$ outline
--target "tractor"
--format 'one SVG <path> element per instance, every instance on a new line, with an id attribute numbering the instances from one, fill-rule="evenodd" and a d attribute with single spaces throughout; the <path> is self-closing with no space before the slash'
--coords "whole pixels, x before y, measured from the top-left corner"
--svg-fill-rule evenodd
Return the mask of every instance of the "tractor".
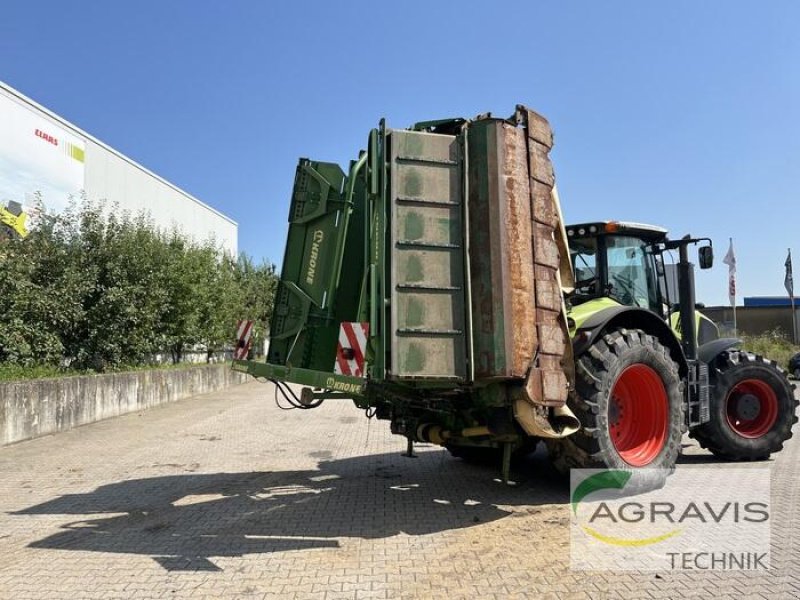
<path id="1" fill-rule="evenodd" d="M 576 386 L 568 404 L 581 421 L 582 428 L 571 436 L 548 443 L 556 466 L 560 468 L 595 466 L 671 468 L 679 453 L 682 434 L 686 431 L 704 447 L 723 460 L 762 460 L 781 449 L 797 419 L 793 387 L 777 363 L 741 349 L 739 339 L 721 338 L 713 322 L 696 310 L 693 266 L 688 260 L 688 246 L 704 241 L 687 236 L 677 240 L 668 240 L 667 231 L 659 227 L 626 222 L 599 222 L 567 227 L 571 260 L 576 275 L 575 290 L 567 296 L 567 311 L 575 358 Z M 711 244 L 700 248 L 698 262 L 703 270 L 714 264 Z M 668 265 L 668 256 L 677 250 L 678 264 Z M 681 324 L 692 323 L 688 330 Z"/>
<path id="2" fill-rule="evenodd" d="M 7 201 L 4 206 L 0 205 L 0 240 L 23 239 L 27 237 L 29 233 L 28 215 L 23 209 L 22 205 L 15 201 Z"/>
<path id="3" fill-rule="evenodd" d="M 704 270 L 714 264 L 711 240 L 688 237 L 673 240 L 659 227 L 612 221 L 565 226 L 549 154 L 554 140 L 548 121 L 520 104 L 510 118 L 480 116 L 419 122 L 407 129 L 389 129 L 384 121 L 369 133 L 367 148 L 343 171 L 337 164 L 300 158 L 289 210 L 289 231 L 271 324 L 267 360 L 234 359 L 232 369 L 274 382 L 276 401 L 306 411 L 328 400 L 351 400 L 370 417 L 388 420 L 393 433 L 406 437 L 408 456 L 417 442 L 438 444 L 465 460 L 488 453 L 502 457 L 503 480 L 508 480 L 512 457 L 545 442 L 556 468 L 598 467 L 664 473 L 673 470 L 686 431 L 717 456 L 730 460 L 760 460 L 781 449 L 797 419 L 793 387 L 776 363 L 739 349 L 739 340 L 720 337 L 714 324 L 697 311 L 690 248 L 699 244 L 698 263 Z M 246 339 L 239 339 L 236 356 L 246 356 Z"/>

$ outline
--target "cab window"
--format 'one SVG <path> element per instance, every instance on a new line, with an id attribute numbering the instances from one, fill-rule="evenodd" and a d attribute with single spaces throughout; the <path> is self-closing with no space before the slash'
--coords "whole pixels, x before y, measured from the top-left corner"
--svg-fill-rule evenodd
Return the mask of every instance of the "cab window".
<path id="1" fill-rule="evenodd" d="M 575 239 L 570 241 L 570 251 L 573 267 L 575 279 L 575 287 L 576 293 L 584 295 L 595 295 L 598 291 L 598 283 L 599 269 L 597 257 L 597 238 L 586 238 L 584 239 Z"/>
<path id="2" fill-rule="evenodd" d="M 648 246 L 640 239 L 632 237 L 611 235 L 607 239 L 607 262 L 609 294 L 624 305 L 656 309 L 659 305 L 656 291 L 656 277 L 652 254 L 648 251 Z"/>

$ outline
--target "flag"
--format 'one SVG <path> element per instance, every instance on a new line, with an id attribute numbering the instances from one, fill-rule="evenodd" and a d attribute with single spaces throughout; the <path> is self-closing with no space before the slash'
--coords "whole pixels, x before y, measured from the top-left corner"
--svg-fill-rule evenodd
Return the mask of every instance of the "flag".
<path id="1" fill-rule="evenodd" d="M 785 262 L 785 277 L 784 284 L 788 294 L 792 299 L 794 295 L 793 290 L 793 274 L 791 253 L 791 249 L 789 249 L 787 258 Z"/>
<path id="2" fill-rule="evenodd" d="M 736 261 L 732 238 L 730 238 L 730 242 L 729 249 L 723 260 L 724 264 L 728 265 L 729 269 L 729 299 L 731 306 L 735 306 L 736 292 Z"/>

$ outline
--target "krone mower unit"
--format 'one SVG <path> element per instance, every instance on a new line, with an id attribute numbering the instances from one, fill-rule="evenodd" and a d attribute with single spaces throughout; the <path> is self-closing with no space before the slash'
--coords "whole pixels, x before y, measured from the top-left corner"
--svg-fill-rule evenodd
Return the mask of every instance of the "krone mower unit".
<path id="1" fill-rule="evenodd" d="M 465 459 L 487 452 L 502 452 L 503 477 L 507 479 L 512 453 L 528 451 L 544 439 L 557 468 L 606 467 L 640 471 L 646 467 L 673 470 L 686 429 L 706 447 L 724 458 L 761 459 L 780 449 L 796 419 L 793 389 L 776 364 L 737 349 L 738 339 L 719 339 L 715 325 L 695 311 L 693 266 L 688 257 L 688 247 L 706 240 L 687 237 L 673 241 L 658 227 L 613 222 L 564 227 L 549 154 L 554 140 L 547 120 L 521 105 L 509 120 L 483 116 L 421 122 L 408 129 L 390 129 L 382 123 L 369 134 L 367 149 L 343 171 L 337 164 L 301 159 L 296 171 L 285 254 L 272 317 L 267 361 L 234 360 L 233 369 L 272 380 L 284 398 L 300 410 L 316 407 L 326 399 L 349 398 L 369 415 L 390 421 L 392 432 L 407 437 L 410 452 L 415 441 L 439 444 Z M 678 253 L 676 290 L 669 290 L 663 256 Z M 713 265 L 711 243 L 700 248 L 700 268 Z M 286 383 L 304 385 L 298 397 Z"/>

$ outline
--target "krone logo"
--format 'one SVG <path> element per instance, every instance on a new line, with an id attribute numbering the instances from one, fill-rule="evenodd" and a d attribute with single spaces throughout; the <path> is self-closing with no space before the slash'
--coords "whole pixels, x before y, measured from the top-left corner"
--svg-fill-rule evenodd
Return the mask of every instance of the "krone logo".
<path id="1" fill-rule="evenodd" d="M 313 285 L 315 278 L 316 271 L 319 254 L 320 246 L 324 238 L 324 232 L 321 230 L 315 230 L 313 234 L 310 254 L 306 276 L 306 283 L 309 285 Z"/>

